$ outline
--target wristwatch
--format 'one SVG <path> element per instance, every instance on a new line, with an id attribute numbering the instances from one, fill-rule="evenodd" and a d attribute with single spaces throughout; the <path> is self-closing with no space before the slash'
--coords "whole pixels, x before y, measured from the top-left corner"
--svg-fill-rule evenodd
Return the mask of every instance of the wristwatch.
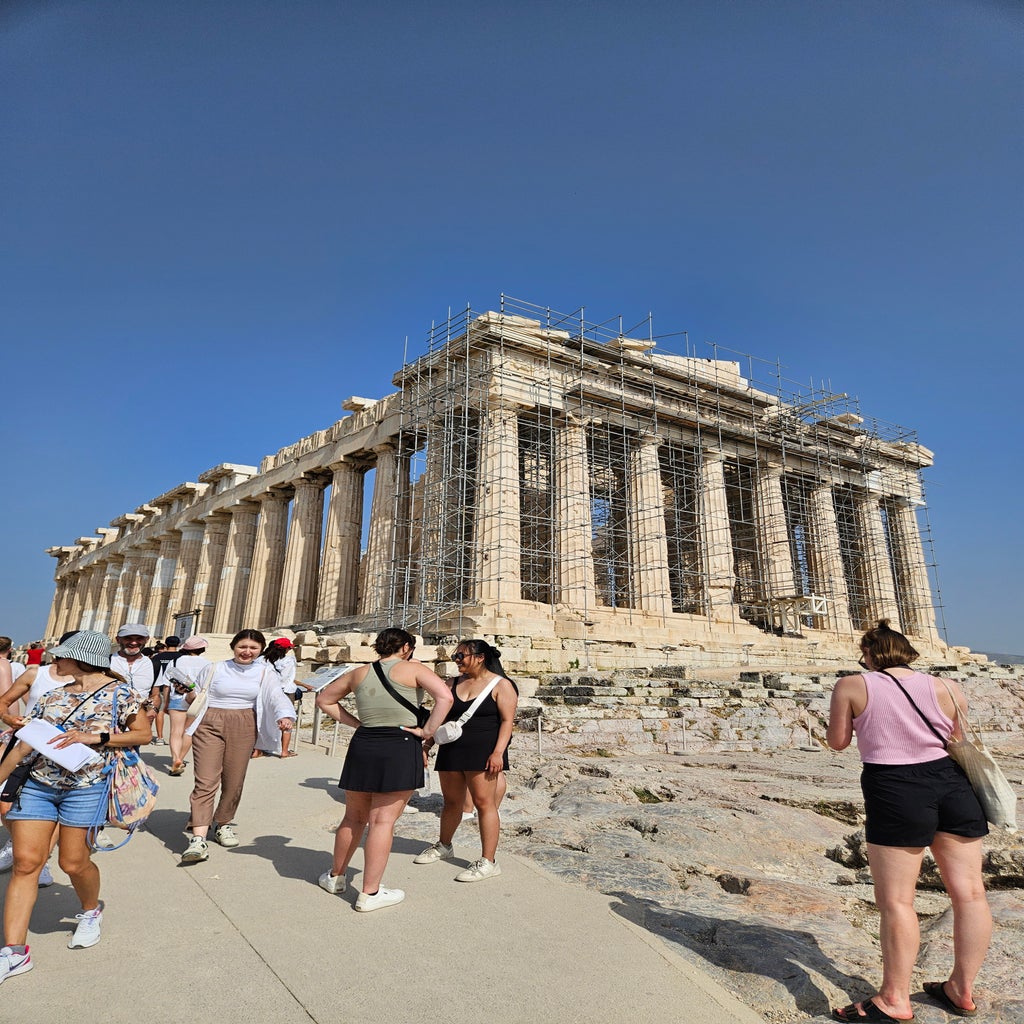
<path id="1" fill-rule="evenodd" d="M 103 731 L 98 734 L 99 736 L 99 746 L 104 746 L 108 744 L 110 739 L 110 732 Z"/>

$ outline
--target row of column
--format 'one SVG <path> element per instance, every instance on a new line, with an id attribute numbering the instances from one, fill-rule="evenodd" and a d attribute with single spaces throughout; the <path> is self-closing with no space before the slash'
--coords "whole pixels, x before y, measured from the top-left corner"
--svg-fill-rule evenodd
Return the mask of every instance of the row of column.
<path id="1" fill-rule="evenodd" d="M 239 500 L 124 553 L 112 553 L 83 571 L 59 575 L 46 633 L 53 637 L 68 629 L 84 628 L 113 633 L 124 622 L 146 623 L 157 636 L 172 628 L 175 615 L 197 612 L 200 630 L 228 634 L 246 626 L 260 627 L 345 616 L 357 613 L 364 474 L 371 462 L 345 459 L 329 467 L 330 474 L 306 475 L 287 487 L 273 489 L 253 500 Z M 374 516 L 371 532 L 382 546 L 380 521 L 393 524 L 393 511 Z M 332 486 L 326 535 L 322 550 L 325 487 Z M 392 466 L 381 466 L 388 477 Z"/>

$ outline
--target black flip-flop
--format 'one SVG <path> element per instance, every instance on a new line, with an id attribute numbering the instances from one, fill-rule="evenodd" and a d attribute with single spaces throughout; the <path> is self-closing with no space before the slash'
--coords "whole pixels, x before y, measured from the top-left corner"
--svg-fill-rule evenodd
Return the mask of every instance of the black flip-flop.
<path id="1" fill-rule="evenodd" d="M 835 1020 L 849 1024 L 853 1022 L 879 1022 L 879 1024 L 902 1024 L 913 1021 L 915 1017 L 905 1018 L 896 1018 L 886 1013 L 874 1004 L 873 1000 L 869 998 L 857 1003 L 852 1003 L 845 1007 L 832 1010 L 832 1016 Z M 858 1012 L 858 1005 L 863 1009 L 863 1013 Z"/>
<path id="2" fill-rule="evenodd" d="M 977 1009 L 966 1009 L 955 1004 L 945 991 L 945 982 L 926 982 L 923 986 L 924 993 L 947 1012 L 957 1016 L 970 1017 L 977 1015 Z"/>

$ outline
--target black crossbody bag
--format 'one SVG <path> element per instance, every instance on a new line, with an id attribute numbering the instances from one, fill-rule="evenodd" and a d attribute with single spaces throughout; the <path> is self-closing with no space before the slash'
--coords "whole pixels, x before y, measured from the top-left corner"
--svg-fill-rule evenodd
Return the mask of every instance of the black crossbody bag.
<path id="1" fill-rule="evenodd" d="M 373 667 L 382 684 L 388 692 L 396 701 L 415 715 L 418 727 L 423 728 L 430 716 L 430 712 L 421 706 L 414 704 L 402 696 L 393 686 L 386 677 L 378 662 L 374 662 Z"/>

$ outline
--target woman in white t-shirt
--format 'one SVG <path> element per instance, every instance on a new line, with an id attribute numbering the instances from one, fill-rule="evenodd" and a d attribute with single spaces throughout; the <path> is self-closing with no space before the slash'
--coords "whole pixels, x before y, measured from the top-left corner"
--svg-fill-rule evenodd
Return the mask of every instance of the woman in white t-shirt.
<path id="1" fill-rule="evenodd" d="M 186 702 L 191 705 L 196 699 L 205 699 L 205 705 L 187 731 L 193 738 L 195 785 L 191 798 L 191 840 L 181 859 L 184 865 L 208 859 L 207 835 L 212 826 L 215 841 L 226 848 L 240 844 L 230 824 L 240 802 L 247 769 L 262 722 L 266 719 L 274 721 L 279 729 L 290 728 L 294 721 L 292 704 L 260 658 L 266 646 L 265 636 L 257 630 L 243 629 L 231 641 L 233 658 L 216 664 L 205 673 L 196 689 L 185 695 Z"/>
<path id="2" fill-rule="evenodd" d="M 297 684 L 296 679 L 297 665 L 295 657 L 291 653 L 292 641 L 286 638 L 278 638 L 270 642 L 261 659 L 268 667 L 268 677 L 272 679 L 276 676 L 277 683 L 293 705 L 298 686 L 302 685 L 304 689 L 312 689 L 305 684 Z M 291 750 L 292 728 L 281 730 L 277 729 L 272 721 L 264 719 L 253 757 L 258 757 L 267 754 L 277 755 L 283 758 L 295 756 L 296 752 Z"/>

